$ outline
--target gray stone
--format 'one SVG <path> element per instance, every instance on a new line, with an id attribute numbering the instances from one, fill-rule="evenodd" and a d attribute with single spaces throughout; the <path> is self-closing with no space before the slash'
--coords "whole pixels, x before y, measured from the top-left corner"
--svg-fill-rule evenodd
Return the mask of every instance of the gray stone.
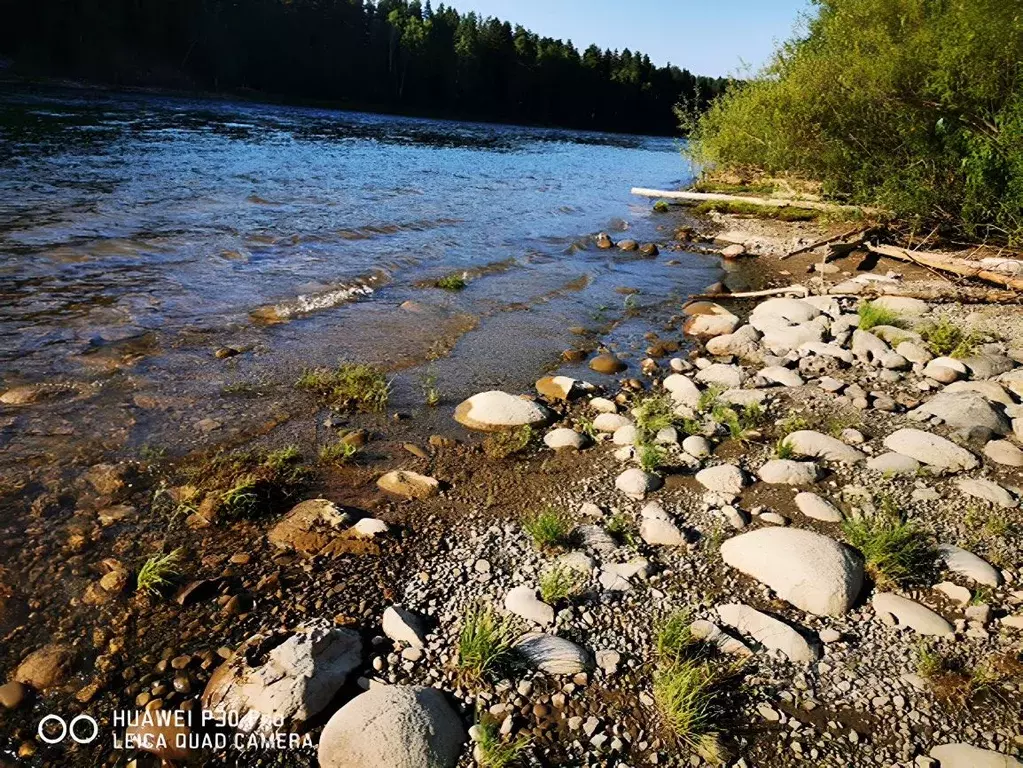
<path id="1" fill-rule="evenodd" d="M 647 492 L 655 490 L 661 486 L 662 482 L 659 476 L 644 471 L 638 468 L 631 468 L 623 472 L 616 478 L 615 485 L 617 489 L 631 498 L 642 499 Z"/>
<path id="2" fill-rule="evenodd" d="M 1010 756 L 989 750 L 983 749 L 964 743 L 943 744 L 932 748 L 929 754 L 933 758 L 939 761 L 941 768 L 1023 768 L 1023 763 Z"/>
<path id="3" fill-rule="evenodd" d="M 682 447 L 685 452 L 694 457 L 700 459 L 710 456 L 712 449 L 710 442 L 704 437 L 696 435 L 692 435 L 685 438 L 682 442 Z"/>
<path id="4" fill-rule="evenodd" d="M 551 675 L 573 675 L 593 669 L 594 662 L 590 654 L 580 646 L 564 638 L 542 633 L 532 632 L 521 636 L 515 643 L 513 648 L 529 667 L 539 670 Z"/>
<path id="5" fill-rule="evenodd" d="M 887 452 L 871 458 L 866 463 L 867 468 L 887 475 L 914 475 L 919 471 L 921 464 L 914 458 L 893 452 Z"/>
<path id="6" fill-rule="evenodd" d="M 837 523 L 842 522 L 844 518 L 840 510 L 819 495 L 809 492 L 801 492 L 796 495 L 795 503 L 800 512 L 808 517 L 825 522 Z"/>
<path id="7" fill-rule="evenodd" d="M 774 459 L 767 462 L 757 471 L 761 480 L 770 484 L 805 485 L 813 484 L 816 480 L 818 475 L 818 469 L 813 462 L 800 462 L 782 459 Z"/>
<path id="8" fill-rule="evenodd" d="M 540 625 L 545 626 L 553 624 L 555 616 L 553 608 L 537 598 L 535 590 L 528 586 L 513 587 L 507 594 L 504 603 L 504 607 L 509 612 Z"/>
<path id="9" fill-rule="evenodd" d="M 976 392 L 946 392 L 939 394 L 919 407 L 915 412 L 938 418 L 953 428 L 964 428 L 983 427 L 996 434 L 1005 434 L 1011 431 L 1011 424 L 1002 411 Z"/>
<path id="10" fill-rule="evenodd" d="M 632 421 L 628 417 L 615 413 L 603 412 L 594 418 L 593 423 L 594 430 L 601 432 L 613 433 L 623 426 L 631 425 Z"/>
<path id="11" fill-rule="evenodd" d="M 838 542 L 811 531 L 794 528 L 764 528 L 730 538 L 721 545 L 720 552 L 725 563 L 769 586 L 778 596 L 805 611 L 818 615 L 838 616 L 845 613 L 858 595 L 863 583 L 863 561 Z"/>
<path id="12" fill-rule="evenodd" d="M 698 482 L 710 491 L 734 495 L 740 493 L 745 484 L 745 476 L 739 467 L 729 464 L 724 464 L 704 469 L 696 473 L 695 477 Z"/>
<path id="13" fill-rule="evenodd" d="M 406 498 L 424 499 L 439 494 L 439 483 L 435 478 L 406 470 L 393 470 L 380 477 L 377 482 L 378 487 L 389 493 Z"/>
<path id="14" fill-rule="evenodd" d="M 1023 451 L 1012 443 L 1007 440 L 994 440 L 985 444 L 984 453 L 987 457 L 996 463 L 1006 466 L 1017 467 L 1023 467 Z"/>
<path id="15" fill-rule="evenodd" d="M 705 620 L 695 620 L 690 626 L 690 633 L 693 638 L 716 646 L 718 650 L 726 654 L 742 657 L 749 657 L 753 655 L 752 650 L 742 641 L 724 632 L 715 623 Z"/>
<path id="16" fill-rule="evenodd" d="M 458 405 L 453 416 L 459 423 L 471 429 L 486 431 L 500 430 L 523 426 L 538 426 L 546 423 L 550 417 L 550 411 L 538 403 L 497 390 L 477 393 Z"/>
<path id="17" fill-rule="evenodd" d="M 797 456 L 810 457 L 846 464 L 855 464 L 866 459 L 865 454 L 835 438 L 812 430 L 799 430 L 788 435 L 785 439 Z"/>
<path id="18" fill-rule="evenodd" d="M 696 408 L 698 404 L 701 394 L 700 390 L 694 382 L 689 377 L 679 373 L 668 375 L 663 382 L 663 386 L 670 394 L 674 402 L 689 408 Z"/>
<path id="19" fill-rule="evenodd" d="M 740 388 L 745 380 L 745 373 L 740 366 L 715 363 L 699 371 L 696 375 L 696 380 L 701 383 L 731 389 Z"/>
<path id="20" fill-rule="evenodd" d="M 587 440 L 586 436 L 572 429 L 563 427 L 555 429 L 547 433 L 544 437 L 544 443 L 554 451 L 568 449 L 580 450 L 585 447 Z"/>
<path id="21" fill-rule="evenodd" d="M 802 386 L 805 382 L 797 372 L 782 366 L 769 366 L 759 371 L 759 376 L 768 381 L 774 383 L 787 387 L 795 387 Z"/>
<path id="22" fill-rule="evenodd" d="M 890 435 L 884 441 L 884 445 L 890 450 L 908 456 L 928 465 L 952 471 L 968 470 L 976 467 L 979 463 L 973 454 L 942 437 L 918 429 L 904 428 Z"/>
<path id="23" fill-rule="evenodd" d="M 390 768 L 454 768 L 467 736 L 461 720 L 449 705 L 441 692 L 436 689 L 402 685 L 388 685 L 371 689 L 353 698 L 330 718 L 320 737 L 317 754 L 320 768 L 365 768 L 369 766 L 386 766 Z"/>
<path id="24" fill-rule="evenodd" d="M 404 643 L 414 647 L 420 648 L 425 645 L 425 632 L 422 617 L 398 605 L 387 607 L 382 617 L 382 628 L 385 636 L 393 640 Z"/>
<path id="25" fill-rule="evenodd" d="M 875 594 L 871 603 L 878 614 L 885 614 L 895 617 L 900 625 L 908 626 L 921 634 L 939 636 L 951 636 L 954 632 L 952 625 L 939 615 L 930 609 L 910 599 L 890 593 L 880 592 Z"/>
<path id="26" fill-rule="evenodd" d="M 1003 487 L 989 480 L 976 478 L 960 478 L 955 481 L 960 490 L 966 495 L 984 500 L 1005 508 L 1012 508 L 1018 506 L 1016 499 Z"/>
<path id="27" fill-rule="evenodd" d="M 333 627 L 328 619 L 316 618 L 301 626 L 291 636 L 259 655 L 266 660 L 257 667 L 249 663 L 249 650 L 264 649 L 270 638 L 262 633 L 251 637 L 237 649 L 233 656 L 214 671 L 202 696 L 203 708 L 216 713 L 228 713 L 239 718 L 237 729 L 244 733 L 277 733 L 282 718 L 289 725 L 305 722 L 327 706 L 352 671 L 362 663 L 362 641 L 358 634 L 350 630 Z"/>
<path id="28" fill-rule="evenodd" d="M 809 663 L 818 659 L 819 653 L 802 635 L 787 624 L 743 604 L 724 604 L 717 607 L 718 615 L 723 623 L 752 638 L 763 647 L 780 652 L 792 661 Z"/>
<path id="29" fill-rule="evenodd" d="M 975 554 L 965 549 L 949 544 L 940 544 L 938 548 L 938 555 L 950 571 L 969 578 L 978 583 L 993 587 L 999 586 L 1002 581 L 1000 573 L 989 563 Z"/>
<path id="30" fill-rule="evenodd" d="M 650 502 L 641 511 L 640 537 L 648 544 L 652 546 L 680 546 L 686 544 L 686 537 L 657 502 Z"/>

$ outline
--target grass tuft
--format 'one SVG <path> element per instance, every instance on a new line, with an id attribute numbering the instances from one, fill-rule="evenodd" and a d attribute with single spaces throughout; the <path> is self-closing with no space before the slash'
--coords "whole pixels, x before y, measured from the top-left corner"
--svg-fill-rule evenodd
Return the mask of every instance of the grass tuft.
<path id="1" fill-rule="evenodd" d="M 516 428 L 492 433 L 485 438 L 483 444 L 484 453 L 488 458 L 500 460 L 525 451 L 537 436 L 535 431 L 530 425 L 524 425 Z"/>
<path id="2" fill-rule="evenodd" d="M 548 507 L 543 511 L 538 513 L 523 522 L 523 528 L 530 536 L 537 547 L 543 549 L 552 549 L 563 545 L 567 540 L 571 531 L 571 524 L 567 517 L 553 507 Z"/>
<path id="3" fill-rule="evenodd" d="M 307 369 L 296 383 L 297 387 L 315 392 L 331 404 L 346 410 L 371 412 L 381 411 L 386 407 L 390 394 L 390 384 L 384 374 L 373 366 L 355 363 L 342 363 L 336 370 L 322 369 Z"/>
<path id="4" fill-rule="evenodd" d="M 467 282 L 463 274 L 454 273 L 440 278 L 435 283 L 435 287 L 446 290 L 453 291 L 461 291 L 466 287 Z"/>
<path id="5" fill-rule="evenodd" d="M 465 679 L 472 682 L 479 682 L 494 674 L 510 660 L 511 648 L 517 633 L 513 620 L 509 617 L 499 617 L 492 607 L 476 604 L 466 609 L 458 639 L 458 668 Z"/>
<path id="6" fill-rule="evenodd" d="M 666 201 L 662 200 L 658 200 L 653 204 L 652 210 L 657 213 L 665 213 L 669 211 L 669 205 Z"/>
<path id="7" fill-rule="evenodd" d="M 347 465 L 354 461 L 360 452 L 360 448 L 352 443 L 343 442 L 339 442 L 332 445 L 321 446 L 319 453 L 319 459 L 321 463 L 331 463 L 341 465 Z"/>
<path id="8" fill-rule="evenodd" d="M 478 762 L 481 768 L 510 768 L 521 763 L 531 743 L 530 738 L 523 736 L 506 741 L 500 734 L 499 726 L 492 720 L 486 719 L 479 722 L 479 731 L 476 743 L 479 756 Z"/>
<path id="9" fill-rule="evenodd" d="M 903 587 L 919 583 L 926 583 L 934 568 L 936 553 L 929 536 L 911 521 L 905 521 L 891 502 L 883 502 L 879 511 L 868 517 L 846 520 L 843 524 L 843 529 L 850 544 L 863 554 L 867 571 L 879 587 Z"/>
<path id="10" fill-rule="evenodd" d="M 764 414 L 762 408 L 755 403 L 744 406 L 735 407 L 719 402 L 711 410 L 711 418 L 716 422 L 726 427 L 731 438 L 743 442 L 747 441 L 759 435 L 758 428 L 764 421 Z"/>
<path id="11" fill-rule="evenodd" d="M 795 450 L 794 446 L 787 436 L 777 440 L 775 447 L 775 454 L 778 459 L 788 460 L 795 458 Z"/>
<path id="12" fill-rule="evenodd" d="M 155 555 L 147 559 L 139 571 L 137 578 L 137 592 L 147 592 L 154 595 L 160 594 L 161 588 L 171 583 L 169 577 L 178 574 L 177 566 L 183 551 L 179 548 L 165 555 Z"/>
<path id="13" fill-rule="evenodd" d="M 970 356 L 981 339 L 978 334 L 966 332 L 947 318 L 942 318 L 936 322 L 923 327 L 920 331 L 921 335 L 932 353 L 938 356 L 947 356 L 955 358 L 962 358 Z"/>
<path id="14" fill-rule="evenodd" d="M 662 466 L 667 459 L 667 451 L 665 447 L 644 441 L 640 443 L 636 446 L 638 461 L 641 468 L 647 472 L 652 473 Z"/>
<path id="15" fill-rule="evenodd" d="M 621 543 L 630 546 L 634 546 L 637 541 L 637 537 L 635 527 L 628 517 L 619 511 L 610 518 L 609 518 L 605 526 L 606 531 L 616 540 Z"/>
<path id="16" fill-rule="evenodd" d="M 652 438 L 660 430 L 674 425 L 676 419 L 675 410 L 676 406 L 669 394 L 656 394 L 644 397 L 633 410 L 637 428 L 646 436 Z"/>
<path id="17" fill-rule="evenodd" d="M 904 327 L 905 322 L 899 314 L 874 302 L 865 302 L 859 306 L 857 311 L 859 318 L 858 329 L 867 331 L 877 326 L 883 326 Z"/>
<path id="18" fill-rule="evenodd" d="M 791 206 L 784 207 L 765 205 L 749 202 L 711 200 L 703 202 L 695 207 L 696 214 L 707 214 L 713 212 L 725 214 L 745 216 L 791 222 L 802 221 L 814 221 L 821 217 L 821 212 L 813 209 Z"/>
<path id="19" fill-rule="evenodd" d="M 675 664 L 681 662 L 696 643 L 690 631 L 691 615 L 688 610 L 675 612 L 658 623 L 655 627 L 655 653 L 657 661 L 662 664 Z"/>
<path id="20" fill-rule="evenodd" d="M 549 605 L 554 605 L 559 602 L 568 600 L 580 593 L 586 581 L 586 575 L 576 570 L 560 564 L 555 564 L 541 575 L 539 581 L 539 589 L 542 600 Z"/>
<path id="21" fill-rule="evenodd" d="M 715 702 L 716 688 L 720 681 L 718 674 L 707 661 L 688 659 L 659 669 L 654 674 L 653 686 L 654 700 L 667 727 L 678 740 L 700 754 L 713 763 L 721 763 L 717 735 L 714 731 L 716 712 Z"/>

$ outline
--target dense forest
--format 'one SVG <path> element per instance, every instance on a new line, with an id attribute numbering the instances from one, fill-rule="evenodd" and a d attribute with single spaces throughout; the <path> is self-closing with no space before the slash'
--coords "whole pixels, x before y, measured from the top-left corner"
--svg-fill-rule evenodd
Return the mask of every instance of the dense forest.
<path id="1" fill-rule="evenodd" d="M 153 86 L 233 92 L 252 90 L 275 98 L 336 103 L 369 108 L 628 132 L 674 133 L 672 107 L 681 102 L 701 109 L 725 88 L 725 79 L 699 77 L 675 66 L 657 67 L 640 52 L 602 50 L 593 44 L 581 53 L 569 42 L 544 37 L 504 21 L 415 0 L 89 0 L 0 0 L 0 54 L 11 60 L 14 73 L 74 77 L 118 85 Z"/>

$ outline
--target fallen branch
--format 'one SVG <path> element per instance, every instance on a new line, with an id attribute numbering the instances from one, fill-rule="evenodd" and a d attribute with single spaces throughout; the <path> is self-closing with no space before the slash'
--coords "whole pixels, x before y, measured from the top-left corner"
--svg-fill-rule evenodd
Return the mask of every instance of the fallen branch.
<path id="1" fill-rule="evenodd" d="M 1023 295 L 1013 291 L 997 291 L 977 287 L 941 288 L 910 290 L 881 290 L 868 287 L 857 293 L 836 293 L 812 294 L 806 287 L 797 284 L 785 287 L 747 292 L 691 295 L 689 300 L 707 300 L 720 301 L 728 299 L 742 299 L 776 295 L 797 295 L 805 298 L 808 295 L 824 295 L 830 298 L 876 299 L 882 296 L 913 298 L 934 302 L 957 302 L 965 304 L 1023 304 Z"/>
<path id="2" fill-rule="evenodd" d="M 796 255 L 811 251 L 821 246 L 829 244 L 866 231 L 864 227 L 855 227 L 843 233 L 824 238 L 808 245 L 789 252 L 779 257 L 779 260 L 784 260 Z"/>
<path id="3" fill-rule="evenodd" d="M 965 277 L 974 278 L 1023 292 L 1023 279 L 1013 277 L 981 268 L 972 262 L 947 255 L 939 254 L 933 252 L 913 251 L 890 245 L 877 245 L 867 244 L 868 250 L 884 256 Z"/>
<path id="4" fill-rule="evenodd" d="M 751 197 L 718 193 L 703 193 L 683 191 L 668 191 L 634 187 L 630 193 L 640 196 L 695 202 L 715 201 L 745 203 L 778 208 L 796 207 L 833 212 L 850 212 L 879 213 L 878 209 L 859 206 L 846 205 L 809 200 Z"/>
<path id="5" fill-rule="evenodd" d="M 712 299 L 717 300 L 754 298 L 767 296 L 790 295 L 797 295 L 803 297 L 810 295 L 810 291 L 807 287 L 797 284 L 791 286 L 753 291 L 730 293 L 708 294 L 696 294 L 689 297 L 692 299 Z"/>

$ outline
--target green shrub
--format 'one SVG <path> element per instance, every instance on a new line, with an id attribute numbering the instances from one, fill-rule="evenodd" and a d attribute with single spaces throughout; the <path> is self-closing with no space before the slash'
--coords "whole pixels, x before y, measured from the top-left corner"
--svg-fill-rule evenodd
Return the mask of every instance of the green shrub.
<path id="1" fill-rule="evenodd" d="M 466 278 L 461 274 L 455 273 L 442 277 L 435 282 L 435 287 L 451 291 L 461 291 L 466 287 L 467 283 Z"/>
<path id="2" fill-rule="evenodd" d="M 846 196 L 855 202 L 878 205 L 922 225 L 934 223 L 975 236 L 989 235 L 1015 241 L 1023 239 L 1023 32 L 1018 4 L 999 0 L 940 2 L 931 0 L 821 0 L 805 35 L 783 45 L 759 75 L 732 88 L 695 121 L 689 150 L 699 164 L 720 169 L 753 167 L 765 172 L 819 180 L 826 194 Z M 678 112 L 684 126 L 693 123 L 693 111 Z"/>
<path id="3" fill-rule="evenodd" d="M 633 410 L 637 428 L 648 438 L 652 438 L 660 430 L 673 425 L 677 417 L 675 413 L 676 405 L 669 394 L 657 394 L 646 396 L 640 400 Z"/>
<path id="4" fill-rule="evenodd" d="M 659 200 L 654 203 L 653 207 L 653 211 L 657 213 L 665 213 L 669 211 L 669 206 L 667 202 L 663 200 Z"/>
<path id="5" fill-rule="evenodd" d="M 667 451 L 663 446 L 644 441 L 639 443 L 635 446 L 637 453 L 639 465 L 644 471 L 652 473 L 662 466 L 667 459 Z"/>
<path id="6" fill-rule="evenodd" d="M 528 448 L 536 436 L 535 430 L 530 425 L 523 425 L 519 427 L 492 433 L 485 438 L 483 444 L 483 449 L 486 456 L 492 459 L 504 459 L 524 451 Z"/>
<path id="7" fill-rule="evenodd" d="M 978 334 L 968 333 L 947 318 L 941 318 L 937 322 L 926 325 L 919 332 L 933 354 L 940 356 L 948 356 L 956 358 L 969 357 L 980 340 Z"/>

